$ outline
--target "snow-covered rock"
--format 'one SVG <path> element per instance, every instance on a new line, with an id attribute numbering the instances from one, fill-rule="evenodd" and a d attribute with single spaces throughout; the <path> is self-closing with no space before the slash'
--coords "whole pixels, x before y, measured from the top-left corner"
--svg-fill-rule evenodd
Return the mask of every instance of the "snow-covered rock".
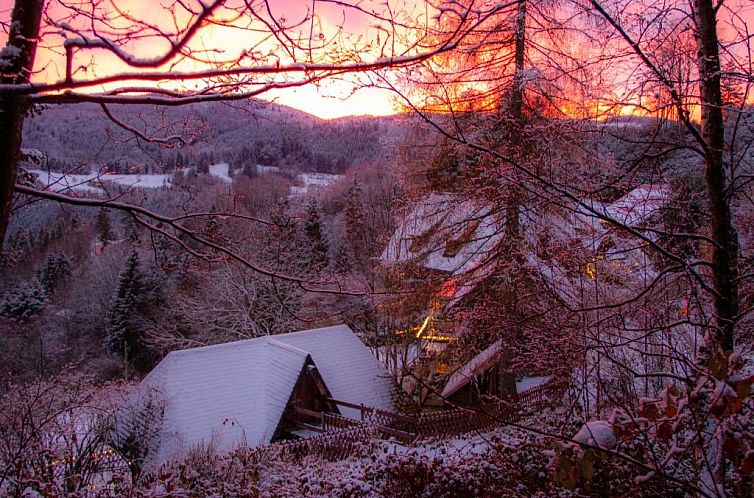
<path id="1" fill-rule="evenodd" d="M 616 444 L 617 440 L 613 430 L 613 426 L 609 422 L 601 420 L 587 422 L 573 438 L 573 441 L 581 444 L 585 444 L 597 446 L 607 449 L 613 448 Z"/>

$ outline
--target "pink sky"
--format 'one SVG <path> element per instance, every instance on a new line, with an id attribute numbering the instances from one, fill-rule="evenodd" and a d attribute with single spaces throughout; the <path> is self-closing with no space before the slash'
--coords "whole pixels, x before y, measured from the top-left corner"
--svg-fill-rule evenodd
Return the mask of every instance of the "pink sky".
<path id="1" fill-rule="evenodd" d="M 264 97 L 324 118 L 331 118 L 349 115 L 386 115 L 394 113 L 397 107 L 392 92 L 375 88 L 362 88 L 354 93 L 354 77 L 344 77 L 339 80 L 324 82 L 318 86 L 310 85 L 267 93 Z M 257 35 L 239 29 L 207 27 L 195 39 L 191 46 L 215 51 L 209 58 L 225 59 L 237 56 L 241 49 L 253 45 Z M 49 26 L 38 53 L 36 68 L 39 72 L 35 80 L 50 82 L 59 80 L 63 77 L 64 59 L 61 54 L 62 39 Z M 123 10 L 141 19 L 146 19 L 170 31 L 171 20 L 164 8 L 158 7 L 168 5 L 171 0 L 106 0 L 115 3 Z M 731 18 L 736 24 L 748 23 L 750 30 L 754 29 L 754 0 L 729 0 L 721 13 L 721 33 L 726 31 Z M 380 31 L 375 28 L 375 20 L 364 14 L 350 12 L 345 16 L 344 31 L 354 34 L 350 41 L 375 41 Z M 125 70 L 124 64 L 101 49 L 77 56 L 76 65 L 85 65 L 93 55 L 96 61 L 85 75 L 90 78 L 93 74 L 100 76 Z M 270 4 L 276 19 L 283 17 L 290 23 L 303 18 L 312 0 L 272 0 Z M 315 31 L 321 30 L 326 36 L 333 34 L 344 21 L 344 9 L 340 6 L 316 2 L 317 11 L 322 24 Z M 403 9 L 413 15 L 423 16 L 425 12 L 424 0 L 405 1 L 391 0 L 390 5 L 394 10 Z M 163 52 L 168 45 L 151 40 L 148 45 L 137 42 L 125 47 L 128 51 L 138 54 L 153 54 Z M 8 20 L 13 0 L 0 0 L 0 19 Z M 67 0 L 71 5 L 88 5 L 90 0 Z M 183 63 L 178 69 L 197 68 L 196 64 Z M 378 7 L 382 2 L 374 0 L 372 4 L 364 3 L 366 7 Z M 58 7 L 50 13 L 54 16 L 63 11 Z M 97 91 L 103 88 L 93 88 L 88 91 Z M 308 25 L 301 29 L 308 32 Z M 52 6 L 58 0 L 50 0 Z M 737 50 L 747 50 L 739 46 Z M 190 1 L 196 6 L 196 0 Z"/>
<path id="2" fill-rule="evenodd" d="M 278 90 L 262 95 L 267 99 L 296 108 L 323 118 L 332 118 L 350 115 L 386 115 L 394 113 L 396 109 L 391 92 L 374 88 L 363 88 L 355 92 L 354 78 L 347 78 L 285 90 Z M 342 23 L 344 33 L 352 34 L 352 39 L 360 42 L 376 38 L 378 31 L 374 28 L 375 20 L 362 13 L 350 10 L 344 18 L 344 7 L 317 2 L 316 9 L 321 24 L 314 28 L 315 34 L 320 31 L 326 36 L 332 36 Z M 202 29 L 192 42 L 192 47 L 215 51 L 208 58 L 215 60 L 224 60 L 236 57 L 242 50 L 257 43 L 259 36 L 246 30 L 207 26 Z M 48 25 L 38 50 L 35 68 L 37 72 L 35 81 L 54 82 L 64 78 L 65 59 L 62 54 L 62 38 L 56 34 L 57 29 Z M 121 10 L 141 19 L 149 20 L 167 31 L 174 30 L 171 18 L 163 7 L 169 4 L 170 0 L 108 0 L 116 4 Z M 83 77 L 101 76 L 123 71 L 128 68 L 115 57 L 102 50 L 78 54 L 74 66 L 86 65 L 93 56 L 95 61 L 85 73 L 78 73 Z M 275 19 L 285 18 L 288 24 L 304 18 L 313 2 L 296 0 L 272 0 L 270 4 Z M 148 44 L 136 42 L 126 47 L 128 52 L 143 56 L 160 53 L 167 49 L 167 44 L 162 41 L 152 39 Z M 13 0 L 0 0 L 0 19 L 9 20 Z M 58 20 L 61 13 L 68 11 L 53 0 L 50 15 Z M 185 71 L 202 67 L 194 63 L 185 62 L 176 69 Z M 88 0 L 69 0 L 70 5 L 88 5 Z M 364 6 L 379 7 L 379 2 L 364 2 Z M 308 35 L 309 25 L 302 27 L 304 35 Z M 106 89 L 93 87 L 87 91 L 96 91 Z M 403 7 L 405 2 L 390 1 Z M 190 5 L 197 5 L 197 0 L 189 0 Z M 70 22 L 76 27 L 83 25 L 78 23 Z M 230 5 L 239 1 L 231 0 Z M 341 46 L 347 44 L 343 39 Z"/>

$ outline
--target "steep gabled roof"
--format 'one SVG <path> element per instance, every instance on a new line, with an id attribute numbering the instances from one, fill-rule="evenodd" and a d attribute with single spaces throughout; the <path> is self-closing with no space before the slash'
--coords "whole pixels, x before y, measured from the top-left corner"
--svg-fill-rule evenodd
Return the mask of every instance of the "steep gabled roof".
<path id="1" fill-rule="evenodd" d="M 297 380 L 309 354 L 268 338 L 172 352 L 144 379 L 142 385 L 159 390 L 166 404 L 158 460 L 163 461 L 202 443 L 211 444 L 218 450 L 224 451 L 240 444 L 255 446 L 268 443 L 272 437 Z"/>
<path id="2" fill-rule="evenodd" d="M 141 383 L 143 387 L 158 390 L 166 403 L 158 461 L 164 461 L 183 454 L 193 446 L 211 443 L 217 451 L 226 451 L 243 444 L 253 447 L 269 443 L 275 432 L 301 372 L 310 357 L 333 397 L 355 403 L 361 403 L 389 410 L 393 409 L 391 381 L 377 360 L 355 334 L 344 325 L 170 352 Z M 359 412 L 342 409 L 343 414 L 352 416 Z"/>
<path id="3" fill-rule="evenodd" d="M 336 326 L 273 336 L 276 340 L 308 352 L 316 365 L 320 374 L 332 395 L 336 399 L 362 404 L 390 411 L 394 410 L 393 398 L 394 388 L 387 372 L 377 359 L 358 337 L 345 325 Z M 359 417 L 359 411 L 340 407 L 343 416 Z"/>
<path id="4" fill-rule="evenodd" d="M 632 190 L 622 197 L 606 207 L 605 211 L 609 216 L 617 221 L 626 225 L 633 226 L 643 223 L 662 209 L 669 199 L 669 190 L 667 186 L 662 184 L 644 184 Z"/>

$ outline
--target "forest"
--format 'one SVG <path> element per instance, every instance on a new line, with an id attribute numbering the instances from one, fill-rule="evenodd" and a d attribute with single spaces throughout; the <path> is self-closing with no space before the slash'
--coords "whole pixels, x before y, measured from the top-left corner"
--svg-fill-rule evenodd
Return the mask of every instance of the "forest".
<path id="1" fill-rule="evenodd" d="M 141 0 L 16 0 L 0 8 L 0 434 L 0 496 L 154 497 L 191 496 L 306 497 L 637 496 L 749 497 L 754 494 L 754 109 L 752 58 L 754 4 L 747 0 L 588 0 L 314 1 L 304 6 L 270 0 L 170 0 L 155 6 Z M 382 116 L 369 115 L 383 95 L 391 98 Z"/>

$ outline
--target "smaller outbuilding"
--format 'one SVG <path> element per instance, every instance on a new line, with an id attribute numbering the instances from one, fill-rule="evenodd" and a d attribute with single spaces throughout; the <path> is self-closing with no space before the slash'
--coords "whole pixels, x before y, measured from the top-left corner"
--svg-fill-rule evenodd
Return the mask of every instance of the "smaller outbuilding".
<path id="1" fill-rule="evenodd" d="M 441 398 L 457 405 L 468 406 L 473 406 L 478 404 L 483 396 L 506 397 L 516 396 L 515 376 L 503 368 L 502 361 L 505 350 L 502 340 L 498 340 L 464 364 L 451 375 L 441 393 Z"/>

